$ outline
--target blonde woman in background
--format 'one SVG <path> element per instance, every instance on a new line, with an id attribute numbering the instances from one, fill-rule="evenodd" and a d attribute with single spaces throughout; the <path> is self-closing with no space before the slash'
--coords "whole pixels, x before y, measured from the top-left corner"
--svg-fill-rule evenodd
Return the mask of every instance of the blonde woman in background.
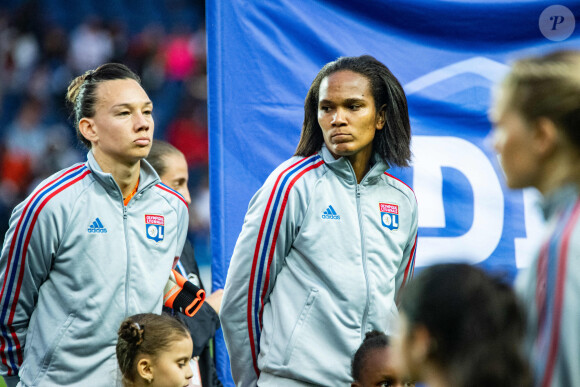
<path id="1" fill-rule="evenodd" d="M 547 221 L 547 230 L 541 246 L 529 268 L 518 277 L 516 286 L 528 310 L 528 328 L 526 353 L 530 354 L 536 386 L 580 386 L 580 260 L 580 51 L 560 51 L 545 55 L 526 58 L 516 62 L 501 86 L 492 111 L 492 118 L 495 128 L 494 144 L 500 158 L 509 188 L 535 187 L 544 196 L 543 211 Z"/>

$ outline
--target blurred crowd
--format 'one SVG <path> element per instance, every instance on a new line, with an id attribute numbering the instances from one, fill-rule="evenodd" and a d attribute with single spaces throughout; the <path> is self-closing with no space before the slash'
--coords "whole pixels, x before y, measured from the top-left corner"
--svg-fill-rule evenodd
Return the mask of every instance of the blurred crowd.
<path id="1" fill-rule="evenodd" d="M 39 182 L 62 168 L 85 160 L 87 151 L 77 139 L 65 105 L 66 87 L 72 78 L 105 62 L 122 62 L 141 76 L 143 85 L 154 102 L 155 137 L 170 142 L 184 153 L 189 165 L 192 198 L 190 236 L 196 247 L 198 260 L 202 265 L 209 262 L 209 204 L 206 57 L 204 14 L 204 1 L 186 0 L 144 1 L 139 3 L 139 10 L 128 0 L 117 2 L 86 0 L 70 4 L 57 0 L 33 1 L 7 1 L 0 5 L 0 233 L 4 236 L 12 208 L 25 198 Z"/>

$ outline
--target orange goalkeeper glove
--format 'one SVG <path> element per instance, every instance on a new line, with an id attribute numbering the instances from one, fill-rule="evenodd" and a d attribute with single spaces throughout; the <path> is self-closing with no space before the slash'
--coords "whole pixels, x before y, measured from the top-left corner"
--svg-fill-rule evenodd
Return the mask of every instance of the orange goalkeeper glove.
<path id="1" fill-rule="evenodd" d="M 203 289 L 199 288 L 189 281 L 178 272 L 172 268 L 168 281 L 165 286 L 163 299 L 164 305 L 168 307 L 183 313 L 190 317 L 196 314 L 205 300 L 205 292 Z"/>

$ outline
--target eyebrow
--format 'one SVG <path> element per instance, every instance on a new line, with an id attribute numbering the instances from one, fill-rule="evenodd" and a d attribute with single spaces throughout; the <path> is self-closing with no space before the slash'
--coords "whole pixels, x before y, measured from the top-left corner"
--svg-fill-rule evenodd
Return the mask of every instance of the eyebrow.
<path id="1" fill-rule="evenodd" d="M 342 101 L 342 103 L 349 104 L 357 102 L 365 102 L 365 101 L 364 97 L 350 97 L 352 98 L 348 98 Z M 324 103 L 335 103 L 334 101 L 327 99 L 323 99 L 319 101 L 319 104 Z"/>
<path id="2" fill-rule="evenodd" d="M 112 108 L 120 108 L 124 107 L 129 108 L 137 104 L 127 103 L 122 103 L 114 105 L 113 104 Z M 153 105 L 152 101 L 147 101 L 145 102 L 144 102 L 140 105 L 147 106 L 153 106 Z"/>

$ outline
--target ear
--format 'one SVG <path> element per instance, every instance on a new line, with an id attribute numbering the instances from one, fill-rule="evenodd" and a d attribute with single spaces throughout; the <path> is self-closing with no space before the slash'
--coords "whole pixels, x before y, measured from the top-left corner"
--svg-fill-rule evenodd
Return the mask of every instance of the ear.
<path id="1" fill-rule="evenodd" d="M 147 356 L 143 356 L 137 363 L 137 374 L 143 379 L 149 381 L 153 380 L 154 377 L 153 366 L 151 359 Z"/>
<path id="2" fill-rule="evenodd" d="M 536 121 L 533 127 L 534 131 L 534 141 L 536 148 L 540 155 L 547 155 L 554 151 L 560 139 L 559 130 L 554 122 L 550 119 L 546 117 L 539 117 Z"/>
<path id="3" fill-rule="evenodd" d="M 84 117 L 79 121 L 79 125 L 78 125 L 80 133 L 89 141 L 92 143 L 98 141 L 98 134 L 95 128 L 95 124 L 93 120 L 89 118 Z"/>
<path id="4" fill-rule="evenodd" d="M 376 122 L 375 129 L 377 130 L 381 130 L 384 128 L 386 121 L 386 105 L 384 105 L 377 111 L 376 118 Z"/>
<path id="5" fill-rule="evenodd" d="M 355 381 L 356 382 L 351 383 L 351 387 L 360 387 L 360 386 L 359 382 Z"/>
<path id="6" fill-rule="evenodd" d="M 434 348 L 435 344 L 432 337 L 427 329 L 424 325 L 418 325 L 413 328 L 413 330 L 411 334 L 410 353 L 413 360 L 415 364 L 423 364 L 427 360 Z"/>

